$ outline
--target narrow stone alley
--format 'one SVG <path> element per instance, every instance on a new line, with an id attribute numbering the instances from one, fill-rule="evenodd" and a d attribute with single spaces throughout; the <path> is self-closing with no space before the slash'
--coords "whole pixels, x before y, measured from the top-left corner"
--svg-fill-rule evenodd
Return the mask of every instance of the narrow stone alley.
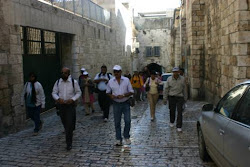
<path id="1" fill-rule="evenodd" d="M 70 166 L 98 166 L 102 167 L 107 166 L 111 167 L 122 166 L 150 166 L 154 167 L 158 166 L 171 167 L 215 167 L 214 162 L 204 163 L 200 160 L 199 155 L 197 142 L 196 121 L 199 115 L 199 110 L 204 102 L 199 102 L 189 101 L 184 113 L 183 126 L 183 133 L 178 133 L 175 128 L 168 127 L 169 117 L 167 106 L 163 105 L 162 101 L 158 101 L 156 119 L 153 123 L 150 120 L 148 102 L 139 102 L 131 111 L 132 118 L 131 135 L 132 145 L 120 147 L 114 146 L 115 134 L 112 110 L 110 120 L 105 124 L 101 118 L 100 108 L 96 106 L 97 111 L 90 116 L 85 116 L 82 107 L 78 107 L 77 116 L 77 124 L 75 132 L 74 130 L 73 148 L 70 152 L 65 150 L 65 138 L 63 132 L 63 128 L 59 118 L 54 111 L 42 115 L 44 122 L 44 127 L 38 136 L 32 136 L 32 124 L 28 123 L 27 129 L 0 139 L 0 161 L 1 167 L 8 166 Z"/>

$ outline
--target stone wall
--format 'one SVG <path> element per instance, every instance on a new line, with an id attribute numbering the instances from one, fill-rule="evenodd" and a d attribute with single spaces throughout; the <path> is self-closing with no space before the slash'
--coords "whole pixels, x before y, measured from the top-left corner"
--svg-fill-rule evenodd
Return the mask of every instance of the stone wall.
<path id="1" fill-rule="evenodd" d="M 191 53 L 188 59 L 188 75 L 190 83 L 190 92 L 192 98 L 204 97 L 209 100 L 215 102 L 221 97 L 230 89 L 237 84 L 250 78 L 250 55 L 249 51 L 250 33 L 249 25 L 250 15 L 250 0 L 222 0 L 218 1 L 210 0 L 186 0 L 183 9 L 185 11 L 187 38 L 187 44 L 190 45 Z"/>
<path id="2" fill-rule="evenodd" d="M 85 67 L 93 78 L 100 70 L 100 67 L 105 63 L 108 67 L 108 71 L 112 73 L 112 68 L 115 64 L 119 64 L 123 67 L 124 71 L 131 69 L 130 61 L 131 57 L 132 33 L 131 27 L 124 24 L 131 23 L 131 18 L 129 14 L 125 17 L 127 10 L 121 5 L 113 5 L 116 9 L 112 10 L 111 16 L 112 20 L 112 26 L 100 24 L 90 19 L 81 17 L 54 7 L 36 0 L 1 0 L 0 3 L 0 51 L 0 105 L 2 117 L 0 117 L 1 128 L 0 137 L 5 133 L 9 133 L 13 130 L 18 130 L 24 124 L 26 116 L 24 109 L 20 107 L 20 96 L 23 85 L 23 63 L 21 49 L 21 41 L 20 32 L 21 26 L 25 26 L 58 32 L 62 34 L 62 38 L 61 42 L 64 50 L 62 56 L 62 66 L 70 66 L 73 77 L 76 78 L 79 76 L 80 68 Z"/>
<path id="3" fill-rule="evenodd" d="M 142 68 L 151 63 L 156 63 L 164 67 L 166 71 L 170 71 L 172 67 L 171 62 L 170 52 L 171 48 L 170 39 L 170 18 L 147 18 L 135 17 L 134 20 L 135 28 L 137 29 L 138 33 L 137 32 L 136 42 L 139 42 L 138 67 L 137 71 L 138 70 L 142 70 Z M 160 56 L 153 56 L 147 57 L 146 54 L 146 49 L 147 45 L 149 47 L 159 46 L 160 48 Z"/>
<path id="4" fill-rule="evenodd" d="M 1 110 L 0 125 L 1 126 L 0 130 L 0 137 L 11 131 L 14 125 L 17 129 L 21 127 L 21 122 L 24 122 L 25 118 L 25 114 L 20 106 L 20 93 L 22 89 L 23 82 L 22 63 L 21 46 L 20 31 L 19 26 L 13 25 L 11 21 L 13 17 L 13 11 L 9 10 L 12 6 L 11 1 L 6 0 L 2 0 L 0 3 L 0 25 L 1 23 L 0 32 L 0 91 L 0 106 Z"/>

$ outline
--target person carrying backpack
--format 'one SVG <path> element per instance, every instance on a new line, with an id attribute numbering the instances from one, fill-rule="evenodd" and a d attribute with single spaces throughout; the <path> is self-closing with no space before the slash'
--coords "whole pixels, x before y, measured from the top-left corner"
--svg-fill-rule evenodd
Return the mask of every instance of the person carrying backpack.
<path id="1" fill-rule="evenodd" d="M 41 84 L 37 81 L 37 77 L 35 73 L 31 72 L 29 75 L 29 80 L 24 86 L 23 93 L 22 91 L 21 98 L 21 106 L 24 106 L 24 102 L 29 118 L 31 118 L 34 122 L 35 126 L 33 135 L 38 135 L 39 130 L 43 129 L 42 128 L 43 123 L 40 118 L 40 114 L 41 110 L 45 108 L 45 96 L 43 88 Z"/>
<path id="2" fill-rule="evenodd" d="M 98 93 L 98 102 L 102 111 L 103 111 L 103 116 L 104 122 L 107 122 L 109 117 L 109 109 L 111 102 L 110 98 L 106 93 L 107 84 L 109 80 L 113 77 L 112 75 L 107 73 L 107 68 L 104 64 L 101 68 L 101 73 L 96 74 L 95 78 L 94 79 L 94 83 L 98 84 L 97 85 Z"/>
<path id="3" fill-rule="evenodd" d="M 65 130 L 66 138 L 67 150 L 71 150 L 72 149 L 72 145 L 73 131 L 75 128 L 76 120 L 75 122 L 76 114 L 76 101 L 81 95 L 81 91 L 79 86 L 76 80 L 73 79 L 70 74 L 70 69 L 66 67 L 63 67 L 61 73 L 61 78 L 55 82 L 52 93 L 52 96 L 58 105 L 58 106 L 60 113 L 61 120 Z"/>

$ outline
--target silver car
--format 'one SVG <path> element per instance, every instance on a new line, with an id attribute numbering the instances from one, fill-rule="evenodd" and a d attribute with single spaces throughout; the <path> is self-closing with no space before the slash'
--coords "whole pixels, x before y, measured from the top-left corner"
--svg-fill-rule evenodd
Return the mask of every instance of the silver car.
<path id="1" fill-rule="evenodd" d="M 198 138 L 198 142 L 200 158 L 205 161 L 208 161 L 211 157 L 218 166 L 223 167 L 250 167 L 250 80 L 240 84 L 231 89 L 219 102 L 215 108 L 214 108 L 213 104 L 207 104 L 202 107 L 202 111 L 201 116 L 197 122 Z"/>

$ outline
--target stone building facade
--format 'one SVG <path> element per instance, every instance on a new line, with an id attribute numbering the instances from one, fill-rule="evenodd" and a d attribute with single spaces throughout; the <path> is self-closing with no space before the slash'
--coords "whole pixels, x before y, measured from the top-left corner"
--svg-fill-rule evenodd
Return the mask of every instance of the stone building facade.
<path id="1" fill-rule="evenodd" d="M 29 42 L 34 44 L 34 51 L 27 46 L 32 54 L 40 52 L 41 48 L 45 47 L 45 53 L 52 53 L 54 48 L 48 48 L 57 45 L 59 49 L 57 54 L 58 59 L 52 60 L 61 67 L 66 66 L 70 67 L 72 76 L 77 79 L 81 67 L 85 67 L 92 77 L 99 72 L 102 65 L 106 64 L 110 73 L 114 64 L 120 64 L 124 70 L 131 70 L 131 56 L 132 34 L 131 26 L 125 25 L 132 22 L 131 13 L 117 1 L 114 1 L 109 10 L 111 10 L 110 19 L 103 22 L 98 20 L 98 13 L 95 13 L 100 7 L 87 0 L 84 0 L 84 3 L 89 3 L 91 8 L 96 10 L 91 10 L 85 6 L 84 11 L 88 12 L 89 16 L 82 16 L 76 13 L 70 12 L 54 6 L 44 1 L 32 0 L 1 0 L 0 3 L 0 99 L 0 136 L 18 130 L 24 125 L 26 118 L 26 114 L 24 110 L 20 105 L 20 96 L 24 83 L 27 79 L 25 71 L 36 67 L 33 66 L 39 66 L 39 59 L 30 63 L 25 59 L 36 59 L 34 55 L 25 56 L 25 52 L 24 41 Z M 59 42 L 55 42 L 55 38 L 51 41 L 44 42 L 36 48 L 39 41 L 26 39 L 23 35 L 28 33 L 40 32 L 41 36 L 35 37 L 45 39 L 45 35 L 58 36 Z M 48 85 L 47 82 L 55 82 L 58 78 L 52 77 L 41 82 L 46 88 L 45 92 L 47 100 L 46 101 L 47 104 L 52 103 L 51 93 L 53 85 Z M 59 69 L 54 69 L 52 64 L 49 68 L 49 60 L 37 73 L 47 76 L 59 76 L 51 74 L 60 73 Z M 77 3 L 73 5 L 78 9 Z M 68 4 L 69 8 L 73 4 Z M 99 15 L 99 19 L 104 17 Z M 93 20 L 94 15 L 97 19 Z M 45 55 L 41 54 L 40 58 Z M 50 38 L 45 40 L 51 40 Z"/>
<path id="2" fill-rule="evenodd" d="M 161 72 L 165 72 L 170 71 L 173 66 L 173 62 L 171 58 L 170 52 L 171 48 L 170 41 L 170 37 L 171 17 L 155 16 L 149 17 L 145 17 L 139 16 L 141 17 L 135 17 L 134 20 L 135 28 L 137 31 L 136 37 L 136 41 L 139 45 L 137 52 L 137 55 L 135 55 L 135 59 L 137 63 L 135 67 L 139 68 L 134 70 L 141 70 L 146 66 L 149 64 L 154 63 L 159 65 L 163 67 L 164 71 Z"/>
<path id="3" fill-rule="evenodd" d="M 250 51 L 249 47 L 250 37 L 250 30 L 249 26 L 250 14 L 250 0 L 220 0 L 216 1 L 212 0 L 182 0 L 182 6 L 179 14 L 180 26 L 184 25 L 180 30 L 184 37 L 179 37 L 181 41 L 184 41 L 180 47 L 181 54 L 185 62 L 189 80 L 190 92 L 191 97 L 195 99 L 203 97 L 210 101 L 216 102 L 231 88 L 235 85 L 250 78 Z"/>

